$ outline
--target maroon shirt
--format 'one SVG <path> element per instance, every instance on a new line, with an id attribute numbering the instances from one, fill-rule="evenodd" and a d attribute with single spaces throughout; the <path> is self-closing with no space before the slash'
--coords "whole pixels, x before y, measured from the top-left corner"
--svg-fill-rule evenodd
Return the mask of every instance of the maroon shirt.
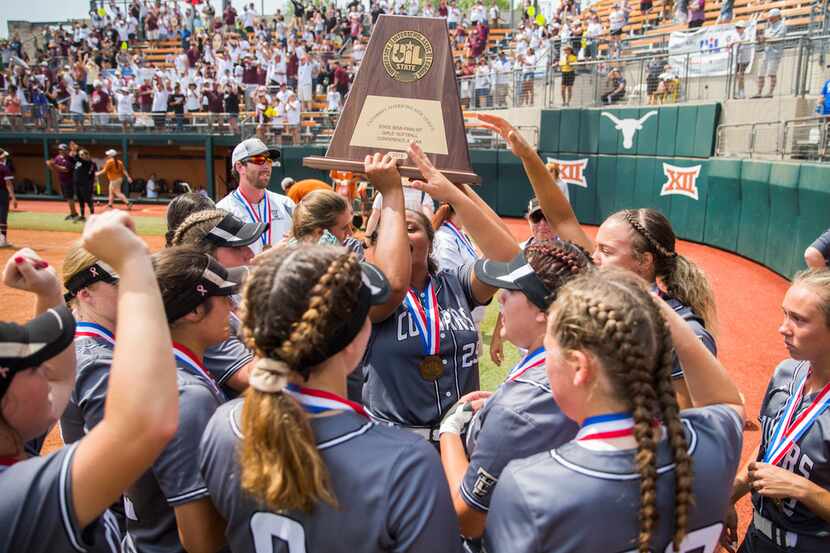
<path id="1" fill-rule="evenodd" d="M 73 163 L 68 155 L 58 154 L 51 160 L 56 167 L 67 169 L 67 172 L 57 171 L 60 183 L 62 184 L 67 184 L 72 182 L 72 173 Z"/>
<path id="2" fill-rule="evenodd" d="M 158 30 L 157 17 L 152 13 L 147 15 L 146 21 L 147 30 L 152 31 Z"/>
<path id="3" fill-rule="evenodd" d="M 110 101 L 110 97 L 108 93 L 102 90 L 94 90 L 91 96 L 91 100 L 90 104 L 93 112 L 100 113 L 107 113 Z"/>
<path id="4" fill-rule="evenodd" d="M 224 110 L 224 99 L 223 95 L 215 91 L 211 90 L 209 91 L 205 91 L 204 94 L 208 100 L 208 108 L 209 112 L 214 113 L 222 113 Z"/>
<path id="5" fill-rule="evenodd" d="M 257 71 L 255 66 L 251 65 L 246 65 L 243 70 L 242 82 L 245 84 L 257 84 Z"/>

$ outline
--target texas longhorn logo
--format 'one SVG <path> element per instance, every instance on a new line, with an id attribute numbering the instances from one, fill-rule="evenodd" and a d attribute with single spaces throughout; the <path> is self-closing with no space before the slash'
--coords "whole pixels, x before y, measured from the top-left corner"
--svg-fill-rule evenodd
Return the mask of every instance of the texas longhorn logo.
<path id="1" fill-rule="evenodd" d="M 603 111 L 601 115 L 606 117 L 614 123 L 615 129 L 623 131 L 623 148 L 630 149 L 633 147 L 633 141 L 636 131 L 641 130 L 646 120 L 659 112 L 656 110 L 652 110 L 639 119 L 630 118 L 628 119 L 620 119 L 611 113 Z"/>
<path id="2" fill-rule="evenodd" d="M 681 195 L 689 197 L 695 200 L 699 200 L 698 188 L 696 182 L 701 170 L 701 165 L 689 167 L 679 167 L 671 165 L 667 163 L 663 163 L 663 172 L 667 179 L 661 190 L 660 195 Z"/>
<path id="3" fill-rule="evenodd" d="M 557 166 L 559 170 L 559 179 L 565 183 L 573 184 L 584 188 L 588 188 L 585 172 L 589 159 L 571 160 L 561 160 L 548 157 L 547 164 Z"/>

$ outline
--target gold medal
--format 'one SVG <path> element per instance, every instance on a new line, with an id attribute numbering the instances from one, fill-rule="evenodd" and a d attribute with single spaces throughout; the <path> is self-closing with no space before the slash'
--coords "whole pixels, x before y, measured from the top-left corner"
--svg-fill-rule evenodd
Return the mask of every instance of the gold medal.
<path id="1" fill-rule="evenodd" d="M 423 379 L 429 381 L 436 381 L 443 373 L 444 369 L 442 360 L 440 357 L 431 355 L 424 358 L 419 365 L 420 374 Z"/>

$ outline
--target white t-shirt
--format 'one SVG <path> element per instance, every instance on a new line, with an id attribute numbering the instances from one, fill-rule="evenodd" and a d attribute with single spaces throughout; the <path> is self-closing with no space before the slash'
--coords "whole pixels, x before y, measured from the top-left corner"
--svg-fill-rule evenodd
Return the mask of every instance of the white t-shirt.
<path id="1" fill-rule="evenodd" d="M 293 201 L 286 196 L 277 194 L 271 191 L 266 191 L 270 205 L 271 217 L 270 244 L 275 245 L 281 242 L 283 238 L 292 228 L 292 218 L 295 205 Z M 257 222 L 251 215 L 247 208 L 239 199 L 236 193 L 231 193 L 217 203 L 216 207 L 230 212 L 247 222 Z M 263 244 L 261 240 L 257 240 L 249 246 L 255 254 L 261 253 Z M 252 207 L 258 211 L 261 204 L 256 204 Z M 266 241 L 268 234 L 266 231 Z"/>
<path id="2" fill-rule="evenodd" d="M 152 111 L 155 112 L 166 112 L 168 108 L 168 101 L 169 93 L 166 89 L 162 90 L 155 89 L 153 94 Z"/>
<path id="3" fill-rule="evenodd" d="M 146 198 L 158 198 L 158 187 L 153 179 L 148 179 L 146 185 Z"/>
<path id="4" fill-rule="evenodd" d="M 118 114 L 130 115 L 133 114 L 134 95 L 130 93 L 124 94 L 116 93 L 117 105 L 117 110 Z"/>
<path id="5" fill-rule="evenodd" d="M 327 111 L 338 111 L 340 108 L 340 94 L 337 90 L 332 90 L 327 93 Z"/>
<path id="6" fill-rule="evenodd" d="M 434 204 L 433 200 L 429 194 L 408 186 L 403 187 L 405 199 L 405 208 L 414 211 L 423 212 L 423 208 L 428 208 L 434 211 Z M 382 206 L 382 194 L 378 193 L 374 197 L 372 209 L 380 210 Z"/>
<path id="7" fill-rule="evenodd" d="M 76 93 L 70 91 L 70 112 L 83 114 L 85 112 L 83 104 L 84 101 L 87 100 L 87 96 L 86 92 L 80 90 Z"/>
<path id="8" fill-rule="evenodd" d="M 300 102 L 295 99 L 292 103 L 291 101 L 285 103 L 285 107 L 286 121 L 288 125 L 299 125 L 300 121 L 300 113 L 301 109 Z"/>

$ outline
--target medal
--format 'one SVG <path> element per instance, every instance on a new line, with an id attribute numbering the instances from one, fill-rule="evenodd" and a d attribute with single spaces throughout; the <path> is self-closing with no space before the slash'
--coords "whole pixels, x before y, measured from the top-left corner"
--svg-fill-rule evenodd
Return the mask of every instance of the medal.
<path id="1" fill-rule="evenodd" d="M 443 372 L 443 362 L 438 354 L 440 350 L 440 312 L 436 293 L 430 277 L 424 290 L 422 302 L 415 290 L 411 288 L 408 290 L 403 303 L 416 325 L 423 345 L 424 358 L 419 365 L 420 374 L 426 381 L 436 381 Z"/>
<path id="2" fill-rule="evenodd" d="M 443 373 L 443 362 L 441 358 L 437 356 L 427 356 L 420 362 L 419 369 L 421 377 L 425 380 L 432 381 L 438 380 Z"/>
<path id="3" fill-rule="evenodd" d="M 86 322 L 78 322 L 76 326 L 75 338 L 84 337 L 88 337 L 97 338 L 106 342 L 112 347 L 115 345 L 114 336 L 109 330 L 98 324 Z"/>

